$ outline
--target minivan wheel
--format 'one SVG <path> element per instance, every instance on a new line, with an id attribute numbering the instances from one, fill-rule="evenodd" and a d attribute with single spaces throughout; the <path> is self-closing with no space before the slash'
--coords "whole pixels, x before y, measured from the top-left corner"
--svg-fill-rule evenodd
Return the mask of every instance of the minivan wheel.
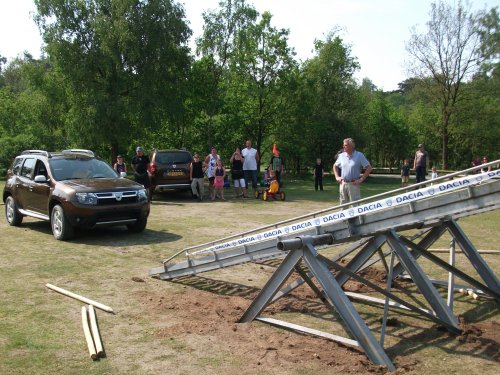
<path id="1" fill-rule="evenodd" d="M 51 225 L 53 234 L 56 239 L 62 241 L 67 240 L 72 238 L 74 234 L 74 229 L 69 222 L 65 214 L 63 209 L 61 205 L 57 205 L 53 207 L 51 215 Z"/>
<path id="2" fill-rule="evenodd" d="M 142 218 L 144 219 L 139 219 L 133 224 L 128 224 L 127 227 L 130 232 L 135 233 L 142 232 L 146 228 L 147 222 L 147 218 Z"/>
<path id="3" fill-rule="evenodd" d="M 8 196 L 6 200 L 5 205 L 5 213 L 6 219 L 9 225 L 12 226 L 18 226 L 22 223 L 23 217 L 18 210 L 14 199 L 12 196 Z"/>

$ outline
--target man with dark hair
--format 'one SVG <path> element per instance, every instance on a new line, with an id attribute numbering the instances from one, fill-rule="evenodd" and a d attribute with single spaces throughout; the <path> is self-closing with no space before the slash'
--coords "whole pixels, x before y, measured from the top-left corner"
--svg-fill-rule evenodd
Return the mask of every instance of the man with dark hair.
<path id="1" fill-rule="evenodd" d="M 143 185 L 147 189 L 149 193 L 149 198 L 151 202 L 152 197 L 154 190 L 154 186 L 151 186 L 150 178 L 148 172 L 148 167 L 150 160 L 148 156 L 144 154 L 142 147 L 136 147 L 136 154 L 133 158 L 131 164 L 134 174 L 135 181 Z"/>

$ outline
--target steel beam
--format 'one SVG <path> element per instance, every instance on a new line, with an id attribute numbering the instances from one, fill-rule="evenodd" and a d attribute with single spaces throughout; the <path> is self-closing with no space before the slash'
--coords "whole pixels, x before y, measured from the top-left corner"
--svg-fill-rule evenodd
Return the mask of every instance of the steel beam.
<path id="1" fill-rule="evenodd" d="M 302 237 L 304 242 L 303 255 L 304 260 L 327 296 L 341 317 L 349 333 L 354 337 L 365 352 L 368 358 L 374 363 L 380 365 L 385 365 L 391 371 L 396 371 L 394 366 L 382 347 L 373 335 L 364 321 L 354 307 L 349 299 L 333 276 L 324 262 L 319 261 L 316 250 L 308 241 L 308 237 Z"/>
<path id="2" fill-rule="evenodd" d="M 500 295 L 500 286 L 499 281 L 495 274 L 487 264 L 472 243 L 453 219 L 445 223 L 448 229 L 457 242 L 468 259 L 489 288 L 495 292 L 497 301 L 500 301 L 498 295 Z"/>
<path id="3" fill-rule="evenodd" d="M 415 259 L 404 245 L 395 231 L 390 231 L 387 235 L 387 240 L 390 246 L 398 257 L 401 263 L 412 278 L 417 287 L 425 298 L 429 303 L 436 314 L 440 319 L 459 330 L 458 321 L 451 310 L 432 284 L 429 279 L 418 264 Z"/>
<path id="4" fill-rule="evenodd" d="M 274 273 L 242 316 L 238 322 L 249 322 L 253 320 L 265 309 L 279 289 L 288 278 L 294 270 L 294 268 L 301 259 L 303 255 L 303 250 L 296 250 L 289 253 Z"/>
<path id="5" fill-rule="evenodd" d="M 381 234 L 376 236 L 369 241 L 351 260 L 347 265 L 346 268 L 351 271 L 356 272 L 361 268 L 386 241 L 385 235 Z M 341 272 L 335 277 L 337 281 L 342 287 L 349 279 L 351 277 L 345 273 Z"/>

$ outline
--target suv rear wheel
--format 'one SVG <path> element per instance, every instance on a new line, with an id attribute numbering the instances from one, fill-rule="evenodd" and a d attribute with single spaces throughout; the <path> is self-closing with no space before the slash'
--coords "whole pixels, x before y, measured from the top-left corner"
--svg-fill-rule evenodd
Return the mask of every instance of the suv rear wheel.
<path id="1" fill-rule="evenodd" d="M 5 202 L 5 213 L 6 219 L 9 225 L 14 226 L 18 226 L 22 223 L 23 217 L 18 210 L 14 199 L 12 196 L 8 196 Z"/>
<path id="2" fill-rule="evenodd" d="M 53 207 L 51 215 L 51 224 L 52 230 L 54 237 L 58 240 L 63 240 L 61 241 L 67 240 L 73 237 L 74 233 L 74 229 L 69 222 L 65 214 L 63 209 L 59 204 Z"/>

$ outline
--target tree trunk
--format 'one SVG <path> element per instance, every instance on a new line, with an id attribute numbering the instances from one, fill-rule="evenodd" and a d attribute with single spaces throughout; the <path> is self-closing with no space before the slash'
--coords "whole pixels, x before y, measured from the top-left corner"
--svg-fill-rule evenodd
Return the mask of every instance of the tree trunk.
<path id="1" fill-rule="evenodd" d="M 443 116 L 442 140 L 442 168 L 445 170 L 449 169 L 448 168 L 448 161 L 447 163 L 448 155 L 448 145 L 449 139 L 448 126 L 450 118 L 450 114 L 445 110 Z"/>
<path id="2" fill-rule="evenodd" d="M 111 147 L 111 165 L 113 165 L 115 161 L 118 154 L 118 146 L 117 142 L 112 142 Z"/>

